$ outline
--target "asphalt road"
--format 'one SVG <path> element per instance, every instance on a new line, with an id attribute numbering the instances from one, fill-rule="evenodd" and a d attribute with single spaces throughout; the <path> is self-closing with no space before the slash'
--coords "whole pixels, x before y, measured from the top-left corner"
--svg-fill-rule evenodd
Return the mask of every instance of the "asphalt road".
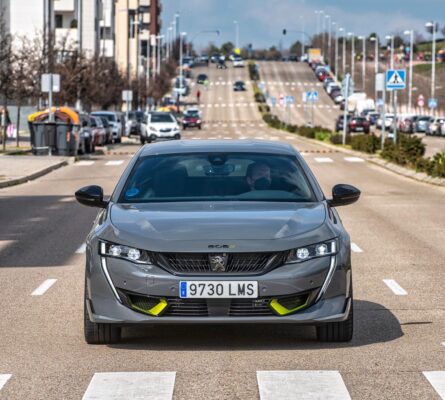
<path id="1" fill-rule="evenodd" d="M 259 399 L 294 399 L 439 399 L 444 396 L 445 372 L 445 245 L 445 189 L 416 182 L 339 152 L 328 152 L 317 144 L 308 144 L 298 137 L 269 129 L 261 121 L 251 93 L 233 93 L 230 82 L 240 77 L 248 81 L 246 69 L 219 71 L 212 67 L 209 72 L 212 85 L 202 98 L 206 123 L 203 130 L 186 131 L 183 137 L 213 139 L 258 138 L 289 142 L 302 152 L 327 194 L 335 183 L 350 183 L 360 188 L 364 194 L 357 204 L 338 210 L 353 241 L 353 266 L 355 306 L 355 335 L 352 342 L 345 344 L 321 344 L 316 342 L 313 328 L 265 326 L 168 326 L 125 330 L 123 343 L 111 346 L 88 346 L 83 339 L 82 321 L 84 269 L 84 241 L 97 211 L 75 203 L 73 193 L 78 187 L 99 183 L 109 195 L 132 154 L 140 147 L 134 139 L 114 148 L 110 154 L 68 166 L 30 183 L 0 191 L 0 290 L 2 301 L 0 312 L 0 399 L 82 399 L 138 398 L 165 399 L 183 399 Z M 281 82 L 283 75 L 273 72 L 280 68 L 293 69 L 300 82 L 308 82 L 299 65 L 280 65 L 261 66 L 275 76 L 272 81 Z"/>

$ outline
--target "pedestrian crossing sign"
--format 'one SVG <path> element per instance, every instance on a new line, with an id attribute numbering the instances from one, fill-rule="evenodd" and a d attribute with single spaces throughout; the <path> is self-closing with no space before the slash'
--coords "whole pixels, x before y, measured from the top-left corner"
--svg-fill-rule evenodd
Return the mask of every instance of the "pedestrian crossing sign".
<path id="1" fill-rule="evenodd" d="M 386 73 L 386 89 L 389 90 L 402 90 L 406 88 L 406 71 L 404 70 L 388 70 Z"/>

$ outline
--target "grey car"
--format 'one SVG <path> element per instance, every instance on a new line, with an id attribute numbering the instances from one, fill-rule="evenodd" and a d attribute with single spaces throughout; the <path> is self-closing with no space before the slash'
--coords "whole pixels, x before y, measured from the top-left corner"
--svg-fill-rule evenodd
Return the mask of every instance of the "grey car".
<path id="1" fill-rule="evenodd" d="M 290 145 L 275 142 L 243 140 L 239 141 L 175 141 L 143 146 L 129 163 L 109 200 L 104 199 L 102 187 L 87 186 L 76 192 L 76 199 L 84 205 L 102 208 L 87 239 L 84 325 L 86 341 L 91 344 L 113 343 L 120 340 L 122 328 L 129 325 L 180 324 L 238 324 L 243 323 L 314 324 L 320 341 L 349 341 L 353 333 L 353 313 L 350 241 L 335 207 L 355 203 L 361 191 L 349 185 L 335 185 L 331 199 L 326 199 L 303 157 Z"/>

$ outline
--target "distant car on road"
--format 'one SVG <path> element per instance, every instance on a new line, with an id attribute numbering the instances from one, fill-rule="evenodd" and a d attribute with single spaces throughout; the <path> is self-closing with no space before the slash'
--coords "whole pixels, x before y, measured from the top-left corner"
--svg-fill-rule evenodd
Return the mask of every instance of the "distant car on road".
<path id="1" fill-rule="evenodd" d="M 96 186 L 83 187 L 76 192 L 76 198 L 81 204 L 102 209 L 87 237 L 83 318 L 85 341 L 90 344 L 110 344 L 120 341 L 122 326 L 145 327 L 160 324 L 248 324 L 260 332 L 264 324 L 315 325 L 318 340 L 325 342 L 347 342 L 353 338 L 353 297 L 350 237 L 342 224 L 337 208 L 355 203 L 360 197 L 359 189 L 345 184 L 335 185 L 327 199 L 303 157 L 290 144 L 262 141 L 236 140 L 230 141 L 192 141 L 161 143 L 143 147 L 130 162 L 109 200 L 104 198 L 103 188 Z"/>
<path id="2" fill-rule="evenodd" d="M 244 82 L 242 81 L 235 81 L 234 85 L 233 86 L 233 90 L 236 91 L 246 91 L 246 86 Z"/>
<path id="3" fill-rule="evenodd" d="M 242 57 L 236 56 L 235 56 L 233 60 L 233 67 L 238 68 L 244 68 L 245 66 L 245 62 Z"/>
<path id="4" fill-rule="evenodd" d="M 207 74 L 202 74 L 204 73 L 200 74 L 197 77 L 196 83 L 199 84 L 204 84 L 205 81 L 209 79 L 208 78 Z"/>
<path id="5" fill-rule="evenodd" d="M 216 69 L 227 69 L 227 66 L 224 60 L 220 59 L 217 63 L 216 67 L 218 68 Z"/>
<path id="6" fill-rule="evenodd" d="M 189 128 L 198 128 L 200 131 L 202 128 L 202 117 L 198 108 L 192 108 L 186 110 L 183 115 L 182 122 L 182 126 L 184 130 L 188 129 Z"/>
<path id="7" fill-rule="evenodd" d="M 445 135 L 445 130 L 443 130 L 443 127 L 445 123 L 445 117 L 435 117 L 430 123 L 426 131 L 426 135 L 434 135 L 432 136 L 441 135 Z"/>

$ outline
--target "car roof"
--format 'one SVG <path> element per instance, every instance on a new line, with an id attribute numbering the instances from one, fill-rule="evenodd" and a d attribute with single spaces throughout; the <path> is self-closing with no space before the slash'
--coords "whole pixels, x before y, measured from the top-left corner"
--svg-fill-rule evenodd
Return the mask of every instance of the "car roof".
<path id="1" fill-rule="evenodd" d="M 251 153 L 264 153 L 286 155 L 297 155 L 296 151 L 291 145 L 274 141 L 254 140 L 180 140 L 176 141 L 161 142 L 144 146 L 141 151 L 140 156 L 145 156 L 163 154 L 191 153 L 212 152 L 228 152 Z"/>

